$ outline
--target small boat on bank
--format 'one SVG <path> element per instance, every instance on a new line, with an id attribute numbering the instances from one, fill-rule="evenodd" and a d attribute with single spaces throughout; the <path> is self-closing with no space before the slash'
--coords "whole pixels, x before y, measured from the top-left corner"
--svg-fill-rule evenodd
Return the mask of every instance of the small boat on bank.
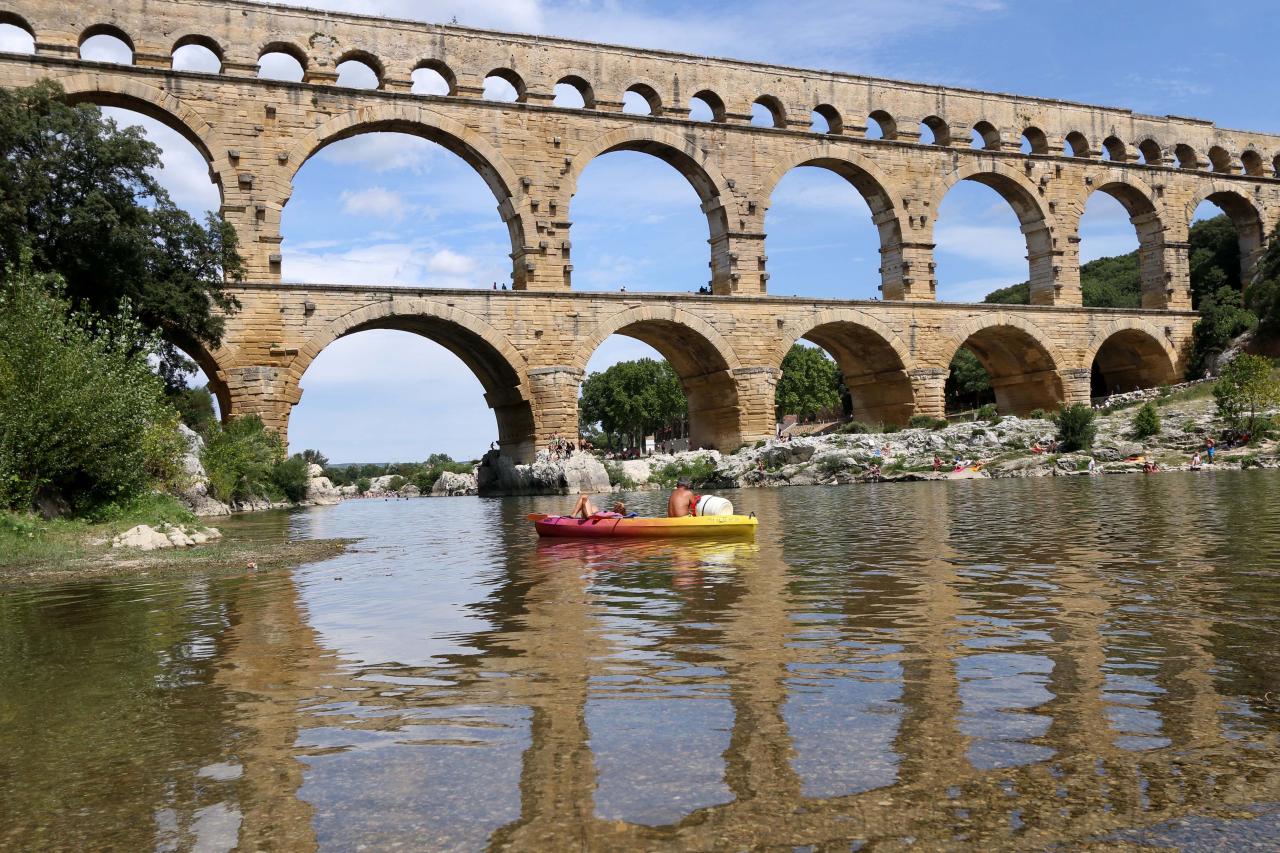
<path id="1" fill-rule="evenodd" d="M 753 516 L 734 515 L 672 518 L 660 517 L 626 517 L 604 514 L 584 519 L 580 518 L 532 514 L 527 517 L 533 522 L 539 536 L 553 538 L 657 538 L 666 537 L 753 538 L 759 521 Z"/>

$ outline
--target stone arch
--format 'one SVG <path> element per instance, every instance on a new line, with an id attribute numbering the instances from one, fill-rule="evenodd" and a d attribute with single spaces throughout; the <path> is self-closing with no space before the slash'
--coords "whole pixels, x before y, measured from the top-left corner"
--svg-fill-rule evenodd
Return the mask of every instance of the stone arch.
<path id="1" fill-rule="evenodd" d="M 1092 396 L 1103 396 L 1173 383 L 1177 378 L 1178 356 L 1173 346 L 1156 326 L 1143 321 L 1132 319 L 1116 319 L 1105 324 L 1093 337 L 1085 354 L 1084 364 L 1090 368 Z"/>
<path id="2" fill-rule="evenodd" d="M 214 38 L 201 34 L 189 34 L 176 39 L 170 51 L 171 59 L 176 52 L 185 47 L 192 46 L 202 47 L 210 51 L 218 60 L 220 64 L 219 74 L 225 65 L 225 52 L 220 44 Z"/>
<path id="3" fill-rule="evenodd" d="M 661 116 L 663 112 L 662 100 L 657 86 L 649 81 L 634 81 L 625 88 L 624 93 L 634 93 L 638 95 L 648 104 L 650 111 L 649 115 L 654 117 Z"/>
<path id="4" fill-rule="evenodd" d="M 131 78 L 101 74 L 78 74 L 58 80 L 71 104 L 90 103 L 100 106 L 116 107 L 141 113 L 160 122 L 180 134 L 198 150 L 210 165 L 213 178 L 221 193 L 225 190 L 221 176 L 230 172 L 233 168 L 225 154 L 226 146 L 221 144 L 212 126 L 192 107 L 169 93 Z M 213 152 L 220 152 L 219 158 L 215 159 Z"/>
<path id="5" fill-rule="evenodd" d="M 1150 186 L 1137 177 L 1124 170 L 1112 170 L 1103 177 L 1094 179 L 1094 186 L 1085 201 L 1095 193 L 1102 192 L 1117 200 L 1127 212 L 1135 229 L 1139 244 L 1139 267 L 1142 289 L 1142 303 L 1145 308 L 1159 309 L 1167 307 L 1168 299 L 1164 251 L 1165 243 L 1163 218 L 1156 202 L 1156 195 Z"/>
<path id="6" fill-rule="evenodd" d="M 1174 155 L 1178 168 L 1188 170 L 1198 170 L 1201 164 L 1198 154 L 1192 146 L 1184 143 L 1178 143 L 1174 149 Z"/>
<path id="7" fill-rule="evenodd" d="M 1218 207 L 1230 218 L 1236 229 L 1239 241 L 1240 253 L 1241 280 L 1239 284 L 1241 290 L 1250 283 L 1257 265 L 1260 261 L 1265 249 L 1265 226 L 1261 211 L 1254 203 L 1240 191 L 1236 183 L 1216 179 L 1203 183 L 1186 208 L 1186 218 L 1182 224 L 1188 232 L 1197 207 L 1204 201 L 1210 201 Z"/>
<path id="8" fill-rule="evenodd" d="M 526 103 L 528 96 L 527 86 L 523 77 L 510 68 L 500 67 L 492 70 L 485 74 L 484 79 L 497 78 L 507 82 L 515 91 L 514 103 Z"/>
<path id="9" fill-rule="evenodd" d="M 1093 156 L 1093 150 L 1091 144 L 1086 136 L 1082 133 L 1078 131 L 1071 131 L 1064 137 L 1064 142 L 1070 152 L 1068 156 L 1079 158 L 1089 158 Z"/>
<path id="10" fill-rule="evenodd" d="M 278 40 L 265 43 L 258 52 L 258 62 L 260 67 L 263 56 L 274 53 L 280 53 L 290 56 L 299 63 L 305 78 L 309 68 L 309 57 L 305 50 L 292 42 Z"/>
<path id="11" fill-rule="evenodd" d="M 1103 140 L 1102 147 L 1102 151 L 1106 153 L 1108 159 L 1113 162 L 1121 163 L 1127 161 L 1128 157 L 1127 149 L 1124 143 L 1118 136 L 1110 135 Z"/>
<path id="12" fill-rule="evenodd" d="M 417 62 L 413 67 L 411 74 L 419 70 L 427 70 L 436 72 L 444 82 L 447 88 L 447 96 L 456 96 L 458 92 L 457 78 L 451 67 L 443 61 L 438 59 L 425 59 Z"/>
<path id="13" fill-rule="evenodd" d="M 1040 155 L 1049 155 L 1050 149 L 1047 134 L 1037 126 L 1032 125 L 1025 128 L 1021 136 L 1026 142 L 1030 150 L 1028 153 Z"/>
<path id="14" fill-rule="evenodd" d="M 576 194 L 580 177 L 588 165 L 600 156 L 617 151 L 633 151 L 651 155 L 671 165 L 692 185 L 700 200 L 707 218 L 711 251 L 712 289 L 717 295 L 732 291 L 728 215 L 724 205 L 732 196 L 728 181 L 719 173 L 706 150 L 698 147 L 692 139 L 657 128 L 632 125 L 609 132 L 589 142 L 572 154 L 572 163 L 564 177 L 563 187 L 570 197 Z"/>
<path id="15" fill-rule="evenodd" d="M 456 121 L 417 104 L 399 102 L 366 107 L 337 116 L 297 141 L 287 156 L 288 168 L 286 194 L 291 193 L 293 179 L 308 160 L 330 144 L 366 133 L 395 132 L 417 136 L 440 145 L 460 157 L 477 172 L 490 188 L 498 203 L 498 211 L 508 228 L 514 258 L 520 258 L 528 242 L 520 206 L 523 193 L 518 176 L 499 153 L 479 134 Z M 516 289 L 525 289 L 527 274 L 522 263 L 514 263 L 513 282 Z M 282 206 L 289 200 L 287 195 L 281 201 Z"/>
<path id="16" fill-rule="evenodd" d="M 990 375 L 1000 414 L 1024 415 L 1036 409 L 1054 410 L 1065 400 L 1065 390 L 1060 371 L 1068 363 L 1043 329 L 1022 317 L 1004 312 L 974 318 L 961 325 L 940 343 L 935 357 L 940 365 L 948 366 L 962 347 L 970 348 Z"/>
<path id="17" fill-rule="evenodd" d="M 951 137 L 950 128 L 946 121 L 937 115 L 931 115 L 922 119 L 920 124 L 933 134 L 933 140 L 930 144 L 940 146 L 949 146 L 951 143 Z"/>
<path id="18" fill-rule="evenodd" d="M 1262 156 L 1255 150 L 1251 148 L 1244 151 L 1241 155 L 1241 164 L 1246 175 L 1258 177 L 1264 176 L 1265 173 Z"/>
<path id="19" fill-rule="evenodd" d="M 26 19 L 14 12 L 6 10 L 0 10 L 0 25 L 10 25 L 24 31 L 36 41 L 37 37 L 34 29 Z"/>
<path id="20" fill-rule="evenodd" d="M 1027 243 L 1031 299 L 1032 304 L 1053 304 L 1056 300 L 1056 277 L 1053 260 L 1055 251 L 1052 218 L 1043 204 L 1036 187 L 1024 174 L 997 161 L 987 158 L 970 158 L 942 178 L 941 191 L 934 201 L 933 210 L 938 210 L 947 192 L 962 180 L 971 180 L 989 187 L 997 192 L 1011 206 L 1021 225 Z"/>
<path id="21" fill-rule="evenodd" d="M 376 55 L 361 49 L 351 49 L 343 53 L 333 65 L 336 72 L 344 63 L 353 62 L 365 66 L 374 74 L 376 81 L 375 90 L 380 90 L 384 88 L 386 75 L 384 63 Z"/>
<path id="22" fill-rule="evenodd" d="M 323 350 L 339 338 L 374 329 L 405 331 L 423 336 L 447 349 L 468 366 L 484 388 L 486 402 L 494 411 L 498 426 L 500 446 L 505 454 L 520 461 L 531 461 L 536 447 L 535 417 L 528 380 L 526 360 L 504 334 L 470 313 L 429 298 L 396 296 L 351 311 L 334 319 L 309 338 L 288 368 L 290 387 L 296 390 L 308 368 Z"/>
<path id="23" fill-rule="evenodd" d="M 879 232 L 880 240 L 882 286 L 886 296 L 901 289 L 903 270 L 902 247 L 904 230 L 900 218 L 903 208 L 900 198 L 890 188 L 892 184 L 886 175 L 869 159 L 847 149 L 834 147 L 825 143 L 818 143 L 807 147 L 778 162 L 764 178 L 761 188 L 766 200 L 770 198 L 778 185 L 789 172 L 800 166 L 811 166 L 828 170 L 847 180 L 867 203 Z"/>
<path id="24" fill-rule="evenodd" d="M 132 53 L 136 55 L 137 49 L 133 40 L 124 30 L 112 24 L 104 23 L 98 23 L 90 26 L 83 30 L 78 39 L 77 46 L 81 48 L 88 39 L 101 35 L 109 36 L 117 39 L 126 45 Z"/>
<path id="25" fill-rule="evenodd" d="M 1001 135 L 999 130 L 991 122 L 984 120 L 980 120 L 974 125 L 973 129 L 978 135 L 981 141 L 981 148 L 992 151 L 998 151 L 1002 149 Z"/>
<path id="26" fill-rule="evenodd" d="M 1135 141 L 1135 146 L 1143 160 L 1143 165 L 1154 166 L 1162 165 L 1164 161 L 1164 153 L 1162 145 L 1153 136 L 1145 136 Z"/>
<path id="27" fill-rule="evenodd" d="M 823 103 L 815 106 L 813 112 L 820 116 L 827 124 L 826 135 L 842 135 L 844 130 L 843 118 L 838 110 L 830 104 Z"/>
<path id="28" fill-rule="evenodd" d="M 1219 173 L 1234 173 L 1236 170 L 1231 153 L 1223 147 L 1219 145 L 1213 145 L 1208 152 L 1208 158 L 1212 171 Z"/>
<path id="29" fill-rule="evenodd" d="M 227 382 L 227 374 L 222 365 L 236 363 L 237 351 L 224 342 L 217 350 L 211 351 L 195 338 L 170 338 L 172 344 L 194 361 L 207 378 L 209 391 L 218 402 L 219 413 L 223 421 L 238 413 L 232 410 L 233 402 Z"/>
<path id="30" fill-rule="evenodd" d="M 555 85 L 566 85 L 576 90 L 582 99 L 583 103 L 581 109 L 596 110 L 596 95 L 593 87 L 584 74 L 574 72 L 564 74 L 557 80 Z"/>
<path id="31" fill-rule="evenodd" d="M 785 107 L 780 99 L 772 95 L 766 94 L 758 97 L 752 104 L 761 106 L 769 112 L 773 128 L 786 129 L 788 120 Z"/>
<path id="32" fill-rule="evenodd" d="M 780 344 L 774 351 L 771 363 L 780 369 L 786 354 L 802 338 L 816 344 L 834 356 L 852 397 L 852 418 L 868 423 L 905 425 L 915 411 L 915 396 L 910 374 L 914 364 L 909 349 L 893 330 L 880 321 L 860 310 L 832 308 L 793 321 L 782 330 Z"/>
<path id="33" fill-rule="evenodd" d="M 710 123 L 724 124 L 727 120 L 727 110 L 724 100 L 716 93 L 709 89 L 703 89 L 696 92 L 691 96 L 691 100 L 701 100 L 708 106 L 711 112 Z"/>
<path id="34" fill-rule="evenodd" d="M 735 450 L 742 441 L 742 415 L 734 372 L 743 367 L 729 342 L 707 322 L 683 310 L 657 302 L 624 309 L 601 320 L 581 343 L 575 345 L 574 369 L 584 373 L 590 357 L 609 336 L 619 334 L 635 338 L 654 348 L 665 358 L 679 376 L 688 402 L 691 447 L 712 447 L 727 451 Z"/>
<path id="35" fill-rule="evenodd" d="M 889 113 L 882 109 L 877 109 L 868 114 L 868 121 L 875 123 L 880 129 L 883 140 L 889 141 L 898 139 L 898 126 L 895 118 Z"/>

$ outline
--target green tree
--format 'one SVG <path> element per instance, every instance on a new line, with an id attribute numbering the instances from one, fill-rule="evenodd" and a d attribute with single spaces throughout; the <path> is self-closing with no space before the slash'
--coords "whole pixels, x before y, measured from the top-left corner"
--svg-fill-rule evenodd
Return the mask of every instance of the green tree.
<path id="1" fill-rule="evenodd" d="M 1060 409 L 1056 418 L 1058 429 L 1058 439 L 1062 450 L 1071 452 L 1089 449 L 1096 437 L 1097 429 L 1094 410 L 1085 404 L 1076 403 L 1069 406 L 1065 406 Z"/>
<path id="2" fill-rule="evenodd" d="M 84 514 L 110 502 L 122 502 L 147 490 L 153 477 L 168 481 L 176 479 L 183 443 L 176 437 L 177 415 L 165 402 L 162 382 L 148 367 L 147 358 L 155 350 L 138 324 L 125 314 L 107 320 L 72 313 L 56 275 L 9 270 L 0 286 L 0 462 L 0 506 L 26 511 L 39 503 L 49 512 L 60 506 Z"/>
<path id="3" fill-rule="evenodd" d="M 366 477 L 360 477 L 356 482 L 356 489 L 358 494 L 363 495 L 367 493 L 372 486 L 371 480 Z"/>
<path id="4" fill-rule="evenodd" d="M 645 358 L 634 361 L 619 362 L 602 372 L 592 374 L 583 382 L 580 404 L 580 420 L 583 425 L 599 424 L 606 433 L 625 436 L 632 446 L 639 446 L 646 434 L 663 429 L 682 431 L 687 418 L 687 403 L 679 378 L 667 362 Z"/>
<path id="5" fill-rule="evenodd" d="M 1220 287 L 1216 293 L 1207 295 L 1199 302 L 1200 317 L 1193 326 L 1190 356 L 1188 360 L 1188 379 L 1199 379 L 1210 367 L 1214 359 L 1229 347 L 1232 341 L 1241 334 L 1254 328 L 1258 322 L 1254 314 L 1241 306 L 1241 294 L 1233 287 Z"/>
<path id="6" fill-rule="evenodd" d="M 1268 359 L 1258 356 L 1243 354 L 1233 359 L 1222 371 L 1213 391 L 1219 414 L 1235 428 L 1252 434 L 1256 432 L 1260 415 L 1267 409 L 1280 405 L 1280 381 L 1275 377 L 1272 364 Z"/>
<path id="7" fill-rule="evenodd" d="M 191 388 L 168 389 L 168 403 L 175 408 L 184 424 L 201 435 L 206 434 L 216 419 L 212 396 L 207 387 Z"/>
<path id="8" fill-rule="evenodd" d="M 995 402 L 995 395 L 991 387 L 989 374 L 975 354 L 967 348 L 962 347 L 953 358 L 944 391 L 945 402 L 947 410 L 954 411 L 978 408 Z"/>
<path id="9" fill-rule="evenodd" d="M 126 307 L 147 331 L 159 333 L 165 341 L 155 354 L 161 373 L 172 388 L 183 387 L 182 377 L 194 368 L 179 348 L 215 348 L 222 337 L 225 313 L 237 307 L 224 282 L 242 277 L 243 267 L 231 225 L 212 215 L 202 224 L 175 206 L 153 174 L 160 165 L 160 150 L 136 128 L 120 129 L 94 106 L 68 106 L 62 88 L 45 80 L 27 89 L 0 90 L 0 268 L 15 264 L 28 252 L 35 272 L 57 272 L 65 282 L 67 296 L 75 308 L 110 318 Z"/>
<path id="10" fill-rule="evenodd" d="M 1217 294 L 1221 288 L 1226 287 L 1239 292 L 1241 279 L 1239 237 L 1235 225 L 1227 215 L 1220 215 L 1192 224 L 1189 236 L 1190 283 L 1192 293 L 1193 307 L 1198 308 L 1207 297 Z"/>
<path id="11" fill-rule="evenodd" d="M 1141 439 L 1157 435 L 1161 430 L 1161 419 L 1156 405 L 1149 401 L 1142 406 L 1136 414 L 1133 423 L 1134 437 Z"/>
<path id="12" fill-rule="evenodd" d="M 837 411 L 840 406 L 840 373 L 834 361 L 821 349 L 796 344 L 791 347 L 781 364 L 782 375 L 777 384 L 775 399 L 776 416 L 779 421 L 786 415 L 796 415 L 802 418 L 810 418 L 825 413 Z"/>
<path id="13" fill-rule="evenodd" d="M 329 465 L 329 460 L 323 453 L 318 450 L 312 449 L 306 449 L 300 455 L 306 461 L 308 465 L 314 464 L 324 468 Z"/>
<path id="14" fill-rule="evenodd" d="M 308 473 L 310 464 L 300 455 L 296 455 L 280 462 L 273 467 L 271 473 L 271 481 L 275 488 L 290 501 L 297 503 L 306 499 L 310 480 Z"/>

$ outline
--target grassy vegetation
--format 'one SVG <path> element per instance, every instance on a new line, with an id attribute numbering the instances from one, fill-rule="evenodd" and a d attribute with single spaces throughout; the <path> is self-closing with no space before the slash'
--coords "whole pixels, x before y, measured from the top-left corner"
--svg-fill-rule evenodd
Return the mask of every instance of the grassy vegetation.
<path id="1" fill-rule="evenodd" d="M 664 488 L 673 488 L 680 477 L 687 477 L 693 486 L 699 486 L 715 479 L 716 464 L 706 456 L 694 460 L 669 463 L 656 470 L 651 479 Z"/>

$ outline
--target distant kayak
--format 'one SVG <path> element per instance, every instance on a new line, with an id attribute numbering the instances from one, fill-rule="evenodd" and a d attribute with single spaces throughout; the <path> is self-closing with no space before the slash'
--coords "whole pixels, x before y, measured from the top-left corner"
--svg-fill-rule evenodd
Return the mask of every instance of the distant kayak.
<path id="1" fill-rule="evenodd" d="M 621 517 L 609 515 L 594 516 L 587 519 L 533 514 L 527 517 L 533 521 L 539 536 L 555 538 L 611 538 L 672 537 L 720 537 L 753 538 L 759 521 L 754 517 L 732 515 L 720 516 L 672 518 L 660 517 Z"/>

